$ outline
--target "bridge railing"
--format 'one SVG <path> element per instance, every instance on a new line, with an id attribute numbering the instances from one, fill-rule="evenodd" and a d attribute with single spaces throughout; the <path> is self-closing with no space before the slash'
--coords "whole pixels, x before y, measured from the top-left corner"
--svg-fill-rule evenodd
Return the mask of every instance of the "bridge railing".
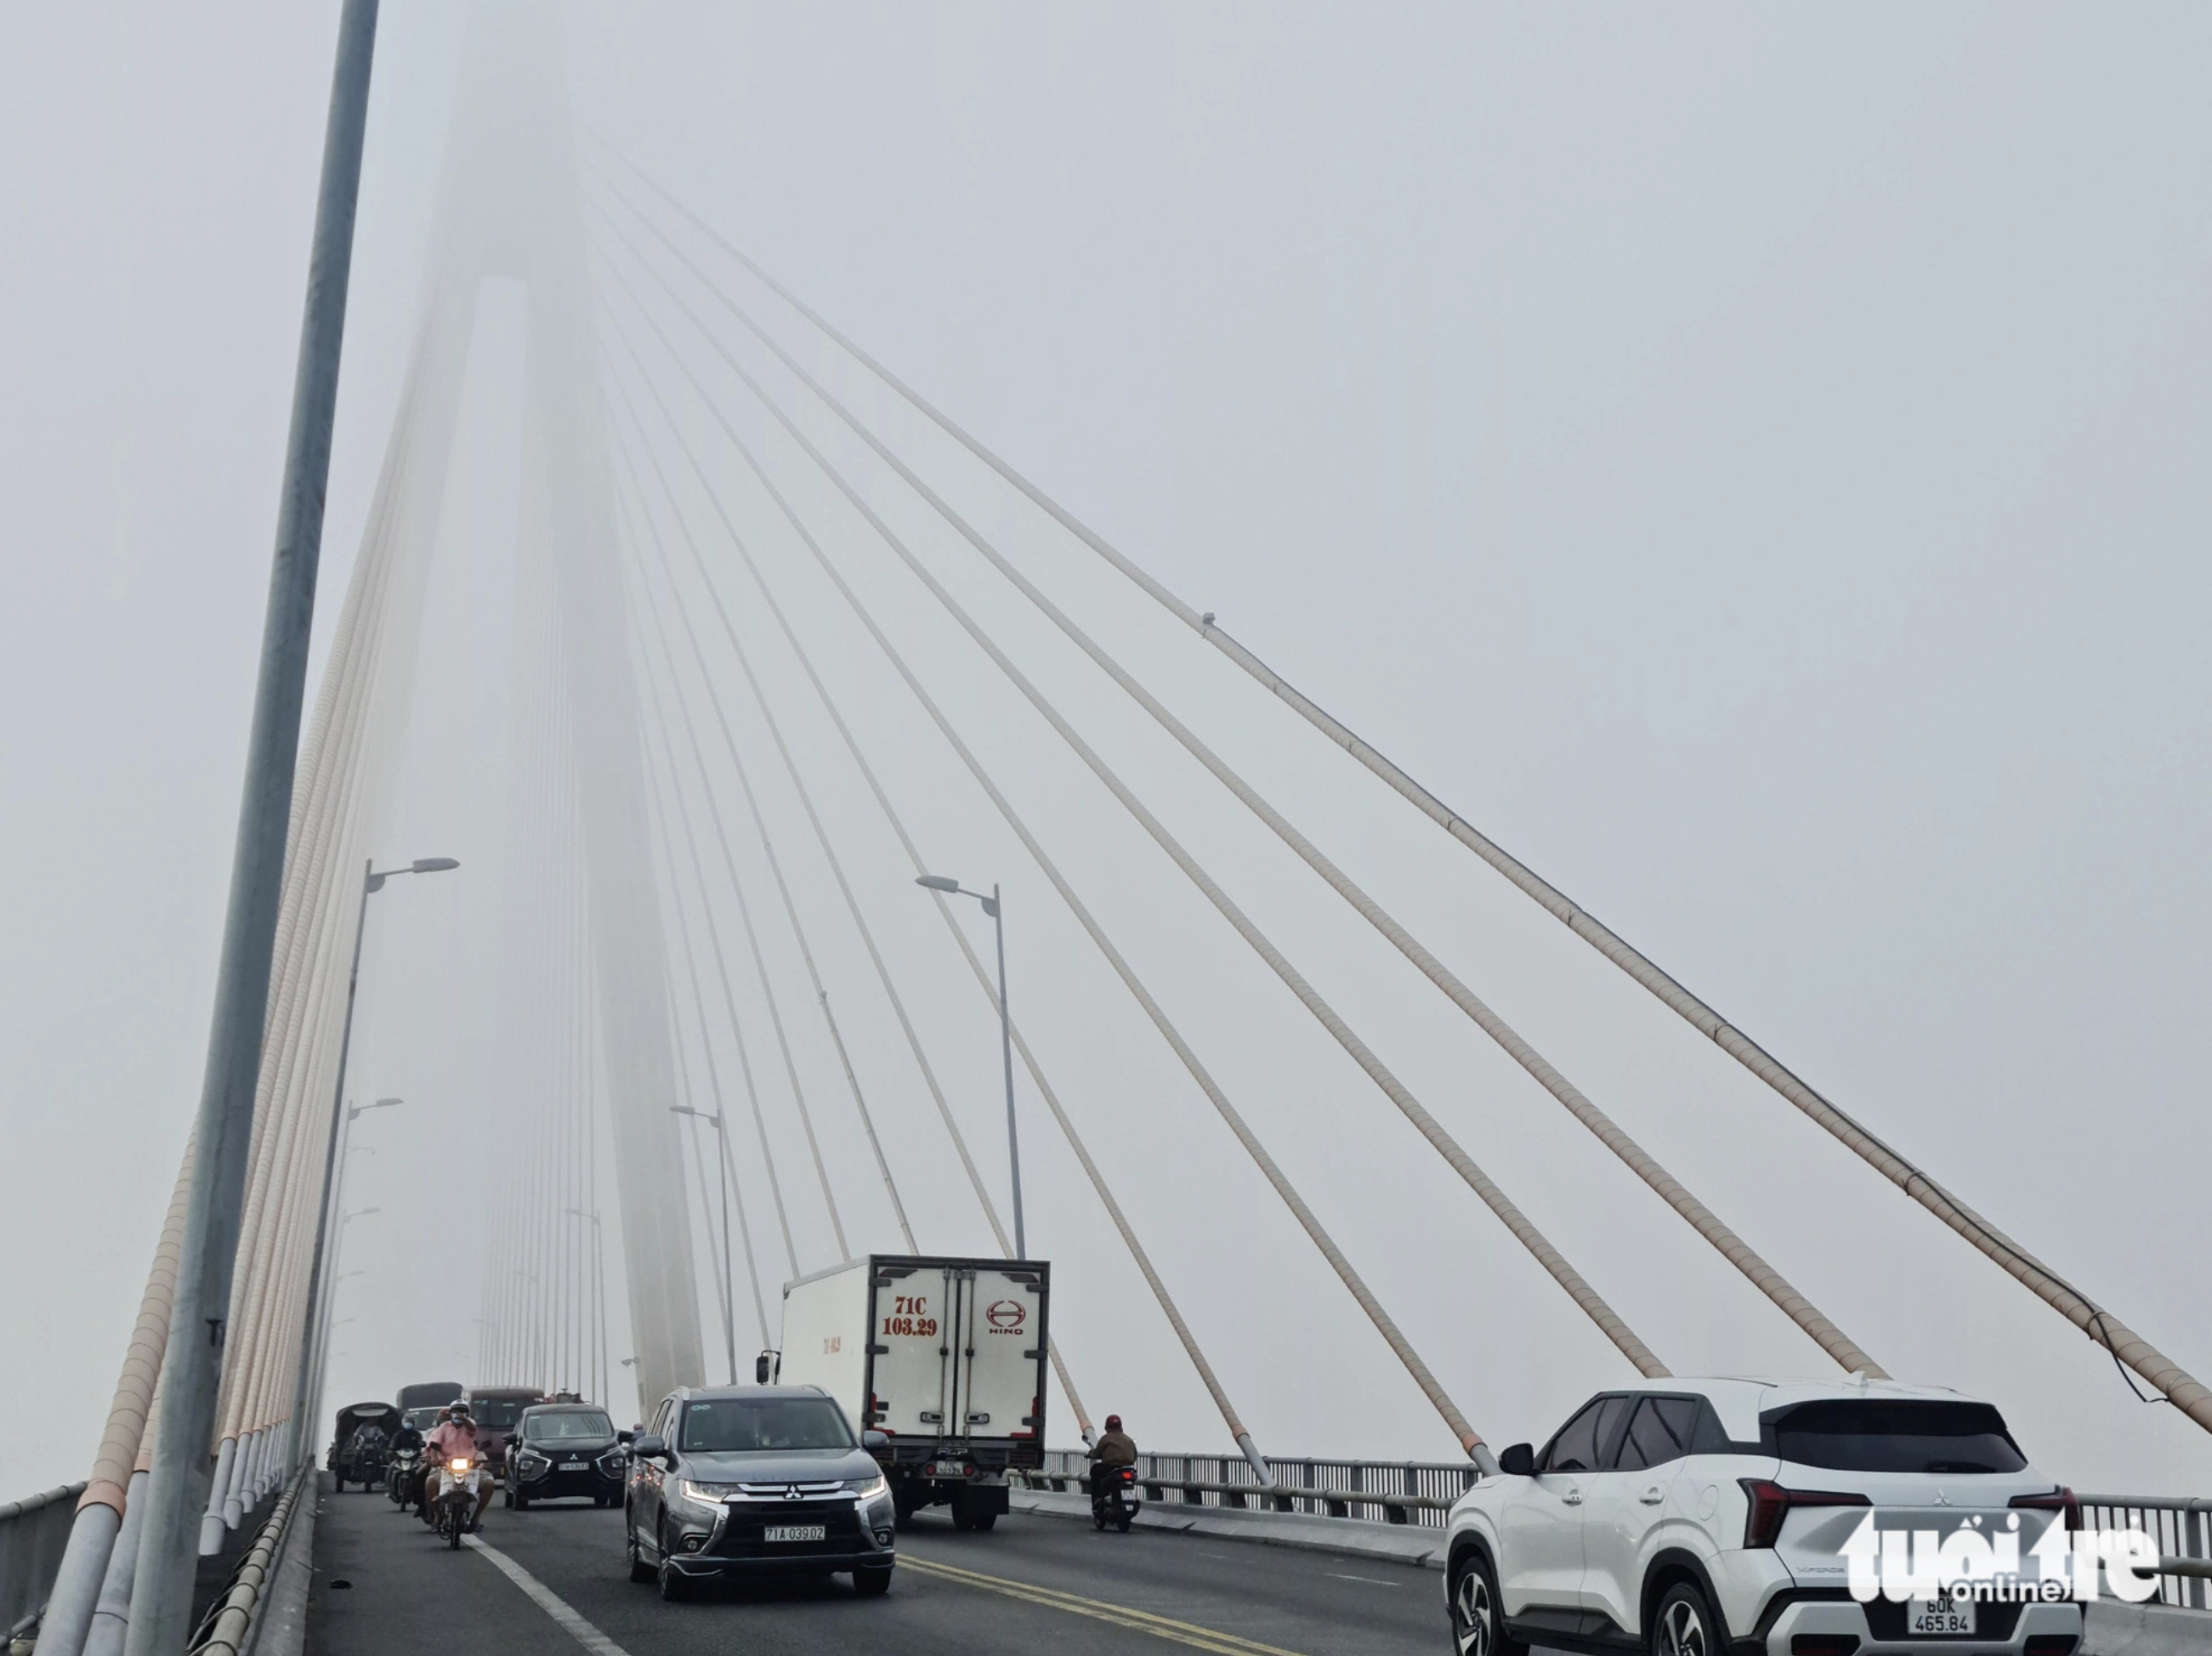
<path id="1" fill-rule="evenodd" d="M 2079 1495 L 2084 1526 L 2091 1530 L 2136 1528 L 2154 1538 L 2161 1557 L 2160 1601 L 2168 1605 L 2202 1609 L 2208 1606 L 2208 1577 L 2212 1577 L 2212 1501 L 2183 1497 L 2148 1497 L 2086 1494 Z"/>
<path id="2" fill-rule="evenodd" d="M 75 1516 L 76 1502 L 87 1486 L 82 1482 L 0 1505 L 0 1641 L 28 1629 L 42 1615 L 65 1548 Z"/>
<path id="3" fill-rule="evenodd" d="M 1441 1527 L 1447 1510 L 1477 1477 L 1468 1463 L 1389 1462 L 1281 1458 L 1267 1458 L 1275 1489 L 1263 1488 L 1250 1465 L 1239 1456 L 1160 1453 L 1139 1455 L 1138 1478 L 1151 1501 L 1261 1511 L 1269 1510 Z M 1053 1489 L 1080 1489 L 1088 1463 L 1080 1450 L 1048 1451 L 1043 1469 L 1030 1475 L 1032 1483 Z"/>

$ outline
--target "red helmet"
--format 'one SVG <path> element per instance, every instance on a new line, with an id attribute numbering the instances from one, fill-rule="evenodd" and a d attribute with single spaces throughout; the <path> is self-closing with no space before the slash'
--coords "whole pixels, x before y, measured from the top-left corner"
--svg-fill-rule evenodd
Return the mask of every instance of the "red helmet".
<path id="1" fill-rule="evenodd" d="M 1122 1429 L 1121 1417 L 1117 1414 L 1110 1414 L 1105 1417 L 1104 1425 L 1105 1429 L 1110 1431 L 1118 1431 Z"/>

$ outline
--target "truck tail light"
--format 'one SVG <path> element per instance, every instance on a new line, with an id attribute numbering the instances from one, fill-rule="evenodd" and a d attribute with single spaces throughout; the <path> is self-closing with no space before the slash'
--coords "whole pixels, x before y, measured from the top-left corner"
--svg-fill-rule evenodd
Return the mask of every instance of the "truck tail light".
<path id="1" fill-rule="evenodd" d="M 1765 1479 L 1739 1479 L 1748 1500 L 1743 1544 L 1745 1549 L 1771 1549 L 1776 1544 L 1789 1511 L 1795 1507 L 1869 1507 L 1872 1503 L 1865 1495 L 1838 1492 L 1793 1490 Z"/>
<path id="2" fill-rule="evenodd" d="M 2049 1494 L 2016 1496 L 2008 1503 L 2009 1508 L 2053 1511 L 2063 1513 L 2065 1529 L 2069 1532 L 2078 1532 L 2083 1527 L 2080 1501 L 2069 1487 L 2061 1486 Z"/>

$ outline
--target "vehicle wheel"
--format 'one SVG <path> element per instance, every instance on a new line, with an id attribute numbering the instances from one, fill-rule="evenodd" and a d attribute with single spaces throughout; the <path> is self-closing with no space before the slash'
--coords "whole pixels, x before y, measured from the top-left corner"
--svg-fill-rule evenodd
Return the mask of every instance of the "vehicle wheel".
<path id="1" fill-rule="evenodd" d="M 1721 1656 L 1727 1645 L 1717 1618 L 1701 1591 L 1692 1583 L 1680 1582 L 1669 1588 L 1658 1604 L 1648 1636 L 1648 1648 L 1654 1656 Z"/>
<path id="2" fill-rule="evenodd" d="M 973 1513 L 970 1518 L 969 1527 L 974 1531 L 988 1532 L 993 1529 L 999 1514 L 994 1511 L 986 1511 Z"/>
<path id="3" fill-rule="evenodd" d="M 1118 1532 L 1123 1534 L 1127 1534 L 1132 1527 L 1134 1513 L 1126 1508 L 1118 1514 L 1115 1521 Z"/>
<path id="4" fill-rule="evenodd" d="M 445 1526 L 449 1550 L 459 1550 L 462 1537 L 467 1527 L 467 1523 L 459 1508 L 456 1507 L 447 1516 Z"/>
<path id="5" fill-rule="evenodd" d="M 1092 1516 L 1095 1528 L 1102 1533 L 1106 1528 L 1109 1521 L 1106 1514 L 1103 1508 L 1094 1505 L 1092 1511 Z"/>
<path id="6" fill-rule="evenodd" d="M 514 1510 L 519 1511 L 527 1510 L 530 1498 L 520 1491 L 510 1491 L 507 1498 L 509 1506 Z"/>
<path id="7" fill-rule="evenodd" d="M 951 1513 L 956 1531 L 964 1532 L 971 1531 L 975 1526 L 974 1520 L 968 1509 L 965 1502 L 956 1496 L 951 1504 Z"/>
<path id="8" fill-rule="evenodd" d="M 893 1567 L 857 1568 L 854 1573 L 854 1583 L 856 1594 L 860 1597 L 878 1597 L 886 1593 L 891 1583 L 894 1572 Z"/>
<path id="9" fill-rule="evenodd" d="M 1460 1566 L 1453 1581 L 1449 1599 L 1455 1648 L 1460 1656 L 1525 1656 L 1528 1646 L 1504 1635 L 1501 1604 L 1492 1568 L 1486 1559 L 1476 1554 Z"/>
<path id="10" fill-rule="evenodd" d="M 653 1566 L 644 1560 L 641 1553 L 635 1532 L 626 1529 L 626 1552 L 629 1568 L 629 1579 L 634 1583 L 642 1584 L 654 1580 L 657 1573 Z"/>
<path id="11" fill-rule="evenodd" d="M 664 1556 L 657 1573 L 659 1596 L 664 1602 L 674 1603 L 684 1601 L 691 1596 L 691 1583 L 674 1568 L 671 1560 Z"/>

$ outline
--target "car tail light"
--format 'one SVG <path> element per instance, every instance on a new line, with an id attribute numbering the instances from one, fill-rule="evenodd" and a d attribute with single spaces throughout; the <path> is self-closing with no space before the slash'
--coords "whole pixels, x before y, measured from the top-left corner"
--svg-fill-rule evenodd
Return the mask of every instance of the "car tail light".
<path id="1" fill-rule="evenodd" d="M 2008 1504 L 2011 1508 L 2055 1511 L 2063 1513 L 2065 1527 L 2069 1532 L 2079 1532 L 2083 1527 L 2080 1501 L 2069 1488 L 2062 1486 L 2047 1494 L 2014 1497 Z"/>
<path id="2" fill-rule="evenodd" d="M 1790 1644 L 1790 1656 L 1854 1656 L 1861 1642 L 1857 1635 L 1848 1634 L 1814 1633 L 1793 1635 Z"/>
<path id="3" fill-rule="evenodd" d="M 1743 1544 L 1746 1549 L 1771 1549 L 1776 1544 L 1789 1511 L 1796 1507 L 1869 1507 L 1872 1503 L 1865 1495 L 1838 1492 L 1794 1490 L 1765 1479 L 1740 1479 L 1748 1501 Z"/>
<path id="4" fill-rule="evenodd" d="M 2080 1641 L 2075 1635 L 2045 1634 L 2032 1635 L 2025 1641 L 2024 1656 L 2071 1656 Z"/>

